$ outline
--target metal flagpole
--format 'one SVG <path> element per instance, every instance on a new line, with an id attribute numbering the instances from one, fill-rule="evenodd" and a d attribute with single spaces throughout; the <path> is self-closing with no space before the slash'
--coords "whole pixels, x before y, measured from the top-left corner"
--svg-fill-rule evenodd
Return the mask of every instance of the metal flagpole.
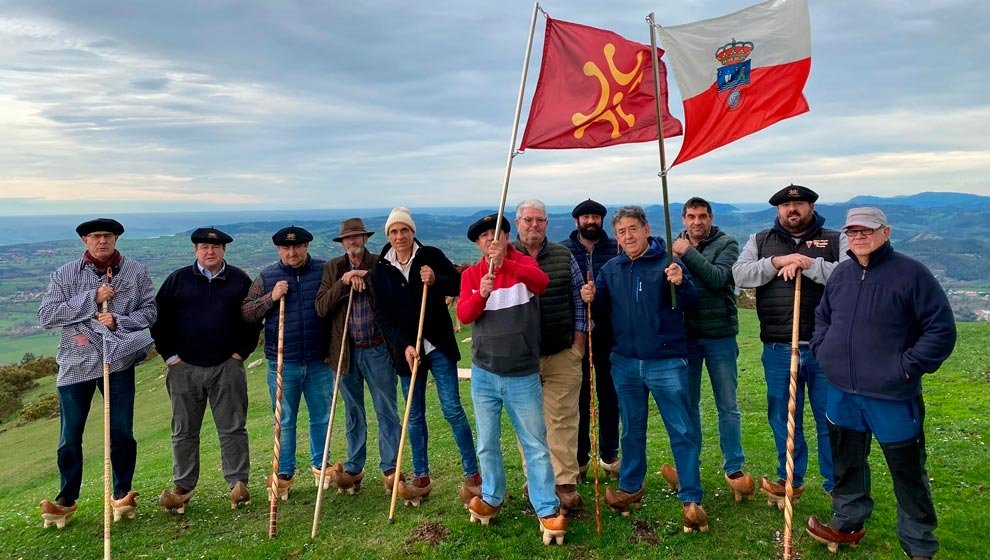
<path id="1" fill-rule="evenodd" d="M 527 46 L 519 88 L 513 126 L 507 158 L 499 207 L 496 219 L 494 241 L 499 241 L 501 233 L 501 221 L 504 213 L 513 159 L 518 154 L 515 150 L 523 100 L 528 72 L 536 23 L 537 14 L 542 10 L 536 1 L 532 14 Z M 494 272 L 494 263 L 489 261 L 489 274 Z"/>
<path id="2" fill-rule="evenodd" d="M 667 172 L 663 132 L 662 127 L 662 112 L 660 98 L 659 63 L 656 56 L 657 43 L 656 34 L 656 26 L 653 11 L 646 17 L 650 30 L 651 56 L 653 70 L 655 101 L 656 110 L 660 169 L 659 175 L 661 179 L 665 224 L 665 237 L 668 260 L 668 268 L 673 262 L 672 236 L 667 181 Z M 676 297 L 675 286 L 670 284 L 672 306 L 676 307 Z"/>

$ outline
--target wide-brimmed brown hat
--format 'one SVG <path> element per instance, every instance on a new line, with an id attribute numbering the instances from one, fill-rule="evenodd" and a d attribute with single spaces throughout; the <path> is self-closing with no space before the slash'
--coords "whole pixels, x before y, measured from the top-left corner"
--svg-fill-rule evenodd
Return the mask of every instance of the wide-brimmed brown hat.
<path id="1" fill-rule="evenodd" d="M 358 218 L 350 218 L 341 222 L 339 236 L 332 239 L 336 242 L 341 242 L 344 238 L 356 235 L 367 235 L 368 237 L 373 236 L 375 232 L 367 231 L 362 219 Z"/>

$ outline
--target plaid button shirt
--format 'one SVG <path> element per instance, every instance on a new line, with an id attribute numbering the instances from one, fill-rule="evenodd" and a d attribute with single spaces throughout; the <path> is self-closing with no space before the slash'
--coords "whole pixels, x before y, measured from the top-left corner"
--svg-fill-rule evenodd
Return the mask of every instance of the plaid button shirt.
<path id="1" fill-rule="evenodd" d="M 156 320 L 157 314 L 152 281 L 146 267 L 124 256 L 110 283 L 116 294 L 108 303 L 108 309 L 114 316 L 118 328 L 112 332 L 96 320 L 95 315 L 99 309 L 95 301 L 96 290 L 107 280 L 93 266 L 81 259 L 68 263 L 51 274 L 50 283 L 37 314 L 43 328 L 62 328 L 59 349 L 56 358 L 59 368 L 56 386 L 64 386 L 102 377 L 104 361 L 109 363 L 111 372 L 120 371 L 134 364 L 141 354 L 145 354 L 153 342 L 146 330 Z"/>

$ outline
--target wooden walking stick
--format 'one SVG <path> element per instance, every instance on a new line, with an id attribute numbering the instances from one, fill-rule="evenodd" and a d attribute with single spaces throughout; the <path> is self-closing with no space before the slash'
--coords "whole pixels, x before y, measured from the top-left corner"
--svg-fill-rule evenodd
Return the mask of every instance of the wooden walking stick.
<path id="1" fill-rule="evenodd" d="M 792 333 L 788 407 L 786 451 L 786 476 L 784 510 L 783 560 L 791 560 L 793 544 L 792 539 L 793 498 L 794 454 L 795 421 L 797 381 L 799 363 L 799 338 L 800 316 L 801 286 L 802 270 L 798 268 L 795 280 L 795 291 L 794 295 Z"/>
<path id="2" fill-rule="evenodd" d="M 420 363 L 420 352 L 422 344 L 424 323 L 427 299 L 428 285 L 424 282 L 423 287 L 415 350 L 417 354 L 413 364 L 400 436 L 400 440 L 397 454 L 388 521 L 393 524 L 401 475 L 402 456 L 405 443 L 408 424 L 416 384 L 417 374 Z"/>
<path id="3" fill-rule="evenodd" d="M 319 479 L 313 522 L 311 533 L 311 539 L 315 539 L 317 535 L 326 475 L 326 467 L 334 421 L 335 410 L 340 389 L 343 361 L 348 342 L 348 324 L 355 290 L 352 284 L 350 290 L 345 314 L 343 331 L 334 384 L 334 388 L 328 420 L 328 426 L 323 451 L 323 463 Z"/>
<path id="4" fill-rule="evenodd" d="M 103 346 L 103 394 L 104 456 L 104 560 L 110 560 L 111 554 L 112 494 L 111 457 L 110 450 L 111 443 L 110 432 L 110 366 L 107 351 L 106 337 L 104 335 Z M 106 273 L 106 285 L 111 284 L 113 273 L 112 268 L 108 267 Z M 109 301 L 105 300 L 101 305 L 101 311 L 106 314 L 109 309 L 108 305 Z"/>
<path id="5" fill-rule="evenodd" d="M 592 304 L 587 302 L 587 321 L 588 329 L 587 333 L 590 387 L 591 449 L 593 461 L 596 528 L 597 535 L 602 536 L 601 504 L 599 470 L 599 463 L 597 455 L 598 443 L 598 421 L 597 417 L 595 375 L 593 358 L 592 335 Z M 587 273 L 587 283 L 592 282 L 590 269 Z"/>
<path id="6" fill-rule="evenodd" d="M 276 533 L 278 500 L 279 496 L 278 485 L 278 478 L 280 447 L 281 425 L 283 382 L 284 334 L 286 299 L 284 293 L 279 302 L 278 332 L 277 349 L 276 380 L 274 423 L 274 437 L 272 471 L 269 493 L 270 497 L 270 513 L 268 531 L 269 538 L 274 540 Z"/>

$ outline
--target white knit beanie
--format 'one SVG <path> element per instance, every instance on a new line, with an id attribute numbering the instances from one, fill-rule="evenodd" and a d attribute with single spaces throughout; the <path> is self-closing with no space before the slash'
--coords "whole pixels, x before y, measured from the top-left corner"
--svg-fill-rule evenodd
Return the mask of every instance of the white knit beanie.
<path id="1" fill-rule="evenodd" d="M 385 224 L 385 229 L 386 235 L 393 224 L 400 223 L 408 225 L 415 234 L 416 227 L 414 222 L 411 217 L 410 211 L 404 207 L 395 207 L 389 215 Z"/>

